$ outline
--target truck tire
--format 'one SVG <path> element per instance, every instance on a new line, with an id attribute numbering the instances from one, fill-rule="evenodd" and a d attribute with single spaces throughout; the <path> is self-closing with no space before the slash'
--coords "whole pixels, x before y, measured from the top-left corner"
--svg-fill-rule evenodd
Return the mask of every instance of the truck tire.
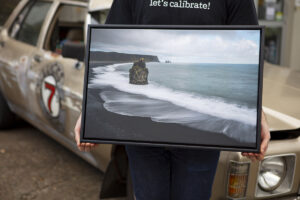
<path id="1" fill-rule="evenodd" d="M 13 123 L 14 123 L 16 118 L 15 119 L 15 114 L 11 111 L 8 105 L 1 92 L 0 93 L 0 129 L 6 129 L 12 127 Z"/>

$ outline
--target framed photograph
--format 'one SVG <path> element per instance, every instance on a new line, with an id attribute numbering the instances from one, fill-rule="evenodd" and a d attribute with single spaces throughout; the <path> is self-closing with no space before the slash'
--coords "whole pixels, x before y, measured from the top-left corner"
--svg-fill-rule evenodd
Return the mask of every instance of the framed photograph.
<path id="1" fill-rule="evenodd" d="M 84 91 L 82 113 L 81 142 L 119 144 L 193 148 L 205 148 L 236 151 L 259 152 L 260 144 L 260 131 L 262 87 L 264 28 L 260 26 L 172 26 L 90 25 L 88 29 Z"/>

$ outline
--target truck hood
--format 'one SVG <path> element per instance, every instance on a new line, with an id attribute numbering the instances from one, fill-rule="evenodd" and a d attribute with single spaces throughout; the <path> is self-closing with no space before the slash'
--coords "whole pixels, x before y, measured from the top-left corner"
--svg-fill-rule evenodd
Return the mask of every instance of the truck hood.
<path id="1" fill-rule="evenodd" d="M 89 12 L 104 10 L 110 9 L 110 8 L 112 4 L 113 0 L 90 0 L 89 3 Z"/>
<path id="2" fill-rule="evenodd" d="M 299 129 L 300 127 L 300 71 L 290 68 L 279 66 L 273 65 L 269 63 L 265 63 L 264 69 L 263 88 L 263 109 L 267 117 L 268 122 L 271 130 L 274 131 L 284 130 Z"/>

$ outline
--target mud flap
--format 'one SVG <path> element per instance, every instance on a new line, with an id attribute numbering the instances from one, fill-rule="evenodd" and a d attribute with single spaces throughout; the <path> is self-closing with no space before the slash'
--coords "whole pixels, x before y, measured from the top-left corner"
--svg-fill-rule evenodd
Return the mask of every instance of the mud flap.
<path id="1" fill-rule="evenodd" d="M 102 186 L 100 194 L 100 199 L 110 198 L 125 197 L 126 197 L 127 193 L 127 189 L 126 184 L 127 184 L 128 162 L 127 155 L 124 146 L 118 146 L 120 145 L 116 146 L 115 147 L 113 151 L 112 158 L 104 175 L 103 183 Z"/>

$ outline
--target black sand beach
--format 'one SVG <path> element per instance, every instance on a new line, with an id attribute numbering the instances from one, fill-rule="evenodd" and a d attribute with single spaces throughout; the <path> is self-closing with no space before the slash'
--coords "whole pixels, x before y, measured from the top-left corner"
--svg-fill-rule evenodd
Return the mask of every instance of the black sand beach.
<path id="1" fill-rule="evenodd" d="M 100 96 L 101 89 L 97 88 L 88 88 L 86 111 L 85 133 L 84 138 L 88 140 L 99 140 L 99 143 L 107 143 L 120 142 L 129 143 L 136 142 L 146 144 L 154 143 L 155 144 L 164 143 L 172 145 L 198 145 L 204 147 L 208 146 L 234 148 L 255 148 L 255 144 L 242 142 L 229 137 L 223 134 L 205 131 L 201 131 L 197 129 L 174 123 L 163 123 L 152 121 L 151 118 L 145 117 L 138 117 L 121 115 L 111 112 L 104 108 L 103 104 L 105 103 Z M 90 63 L 89 80 L 94 77 L 92 69 L 94 67 L 102 66 L 116 63 L 107 61 L 105 62 L 100 62 Z M 113 88 L 105 88 L 105 91 L 117 91 Z"/>
<path id="2" fill-rule="evenodd" d="M 230 148 L 231 147 L 239 147 L 243 148 L 248 147 L 253 148 L 253 144 L 242 143 L 230 138 L 225 135 L 211 132 L 204 132 L 177 124 L 170 124 L 154 122 L 149 118 L 139 117 L 132 117 L 115 114 L 106 110 L 103 106 L 103 101 L 99 95 L 100 89 L 89 89 L 88 98 L 89 101 L 86 107 L 86 120 L 87 118 L 85 129 L 85 139 L 97 139 L 105 141 L 106 140 L 116 140 L 116 142 L 131 142 L 133 141 L 147 143 L 151 142 L 156 143 L 172 143 L 176 145 L 192 144 L 222 146 Z"/>

